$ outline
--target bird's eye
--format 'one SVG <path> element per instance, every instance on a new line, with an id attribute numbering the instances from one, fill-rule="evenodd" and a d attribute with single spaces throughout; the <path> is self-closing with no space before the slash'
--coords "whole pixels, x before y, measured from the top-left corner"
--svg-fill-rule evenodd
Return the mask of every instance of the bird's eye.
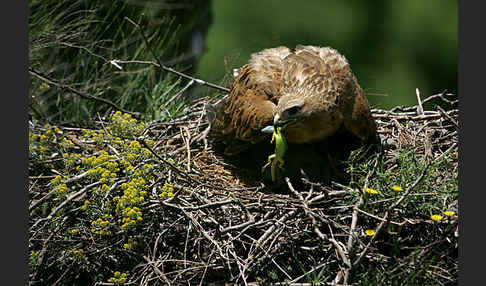
<path id="1" fill-rule="evenodd" d="M 299 106 L 294 106 L 292 107 L 288 109 L 287 108 L 287 113 L 289 116 L 293 116 L 297 114 L 300 111 L 301 107 Z"/>

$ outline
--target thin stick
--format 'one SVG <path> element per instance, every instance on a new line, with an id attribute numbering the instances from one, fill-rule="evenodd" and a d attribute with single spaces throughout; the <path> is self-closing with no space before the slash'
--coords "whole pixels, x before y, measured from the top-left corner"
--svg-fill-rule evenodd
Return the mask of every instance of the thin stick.
<path id="1" fill-rule="evenodd" d="M 45 218 L 40 219 L 33 225 L 32 225 L 31 229 L 34 229 L 40 222 L 44 221 L 49 220 L 65 205 L 69 202 L 81 195 L 89 189 L 96 186 L 101 184 L 101 182 L 96 182 L 89 185 L 77 192 L 68 197 L 67 199 L 60 204 Z"/>
<path id="2" fill-rule="evenodd" d="M 193 85 L 195 81 L 193 80 L 192 79 L 189 83 L 176 94 L 165 103 L 161 108 L 161 109 L 165 109 L 168 105 L 183 93 L 191 86 Z"/>
<path id="3" fill-rule="evenodd" d="M 417 108 L 417 114 L 419 115 L 423 115 L 424 113 L 424 112 L 421 99 L 420 98 L 420 93 L 418 88 L 416 88 L 416 95 L 418 103 Z"/>
<path id="4" fill-rule="evenodd" d="M 68 85 L 63 84 L 54 79 L 53 79 L 46 75 L 29 67 L 29 73 L 48 83 L 58 87 L 62 89 L 67 90 L 83 98 L 98 101 L 106 104 L 116 109 L 125 113 L 128 113 L 137 118 L 140 118 L 140 113 L 127 110 L 120 107 L 111 101 L 106 99 L 87 94 L 76 89 Z"/>
<path id="5" fill-rule="evenodd" d="M 180 76 L 187 79 L 192 80 L 198 84 L 214 88 L 225 92 L 229 92 L 231 90 L 230 89 L 214 84 L 195 78 L 175 70 L 162 64 L 162 63 L 159 58 L 156 54 L 149 42 L 140 26 L 128 17 L 124 17 L 124 19 L 128 21 L 136 27 L 139 31 L 147 47 L 150 51 L 157 62 L 159 67 L 166 71 L 171 72 Z"/>

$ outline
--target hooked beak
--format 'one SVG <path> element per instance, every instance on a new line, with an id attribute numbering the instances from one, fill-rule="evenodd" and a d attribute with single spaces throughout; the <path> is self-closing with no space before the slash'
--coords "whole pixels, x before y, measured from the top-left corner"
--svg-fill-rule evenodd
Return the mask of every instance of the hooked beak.
<path id="1" fill-rule="evenodd" d="M 281 122 L 279 121 L 280 117 L 279 114 L 276 114 L 274 117 L 274 127 L 281 127 Z"/>
<path id="2" fill-rule="evenodd" d="M 283 130 L 284 129 L 290 124 L 296 120 L 294 119 L 282 119 L 279 114 L 276 114 L 274 117 L 274 126 L 275 128 L 279 127 Z"/>

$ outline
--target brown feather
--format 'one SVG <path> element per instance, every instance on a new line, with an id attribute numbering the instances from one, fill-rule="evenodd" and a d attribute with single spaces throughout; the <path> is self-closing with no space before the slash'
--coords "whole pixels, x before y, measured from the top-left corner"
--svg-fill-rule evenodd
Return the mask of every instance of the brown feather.
<path id="1" fill-rule="evenodd" d="M 233 154 L 245 149 L 246 147 L 264 140 L 268 135 L 261 132 L 262 127 L 273 124 L 274 115 L 278 113 L 281 119 L 292 119 L 293 123 L 284 130 L 287 142 L 304 143 L 323 140 L 331 136 L 342 127 L 364 141 L 373 141 L 376 135 L 376 127 L 371 115 L 369 105 L 345 57 L 332 48 L 298 45 L 293 53 L 287 47 L 280 47 L 264 50 L 253 55 L 249 63 L 240 69 L 227 98 L 212 109 L 210 136 L 223 140 L 228 147 L 224 153 Z M 288 112 L 293 107 L 299 107 L 299 112 L 295 118 Z"/>

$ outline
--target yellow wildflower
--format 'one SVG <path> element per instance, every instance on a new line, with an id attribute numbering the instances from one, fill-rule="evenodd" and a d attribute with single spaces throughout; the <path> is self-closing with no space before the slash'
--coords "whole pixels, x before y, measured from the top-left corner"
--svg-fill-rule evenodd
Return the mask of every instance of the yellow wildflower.
<path id="1" fill-rule="evenodd" d="M 402 191 L 403 191 L 403 188 L 397 185 L 393 185 L 391 188 L 392 190 L 397 192 Z"/>
<path id="2" fill-rule="evenodd" d="M 437 215 L 432 215 L 429 217 L 433 220 L 438 222 L 438 221 L 442 220 L 443 217 L 440 215 L 439 215 L 435 214 Z"/>
<path id="3" fill-rule="evenodd" d="M 454 215 L 456 213 L 453 211 L 444 211 L 443 214 L 449 217 Z"/>
<path id="4" fill-rule="evenodd" d="M 375 231 L 371 229 L 367 229 L 366 231 L 365 229 L 365 234 L 368 236 L 373 236 L 377 233 Z"/>
<path id="5" fill-rule="evenodd" d="M 43 82 L 39 87 L 40 90 L 47 89 L 51 87 L 47 84 L 47 83 Z"/>
<path id="6" fill-rule="evenodd" d="M 366 187 L 365 189 L 364 187 L 364 191 L 368 193 L 373 195 L 374 194 L 378 194 L 378 191 L 374 189 Z"/>

